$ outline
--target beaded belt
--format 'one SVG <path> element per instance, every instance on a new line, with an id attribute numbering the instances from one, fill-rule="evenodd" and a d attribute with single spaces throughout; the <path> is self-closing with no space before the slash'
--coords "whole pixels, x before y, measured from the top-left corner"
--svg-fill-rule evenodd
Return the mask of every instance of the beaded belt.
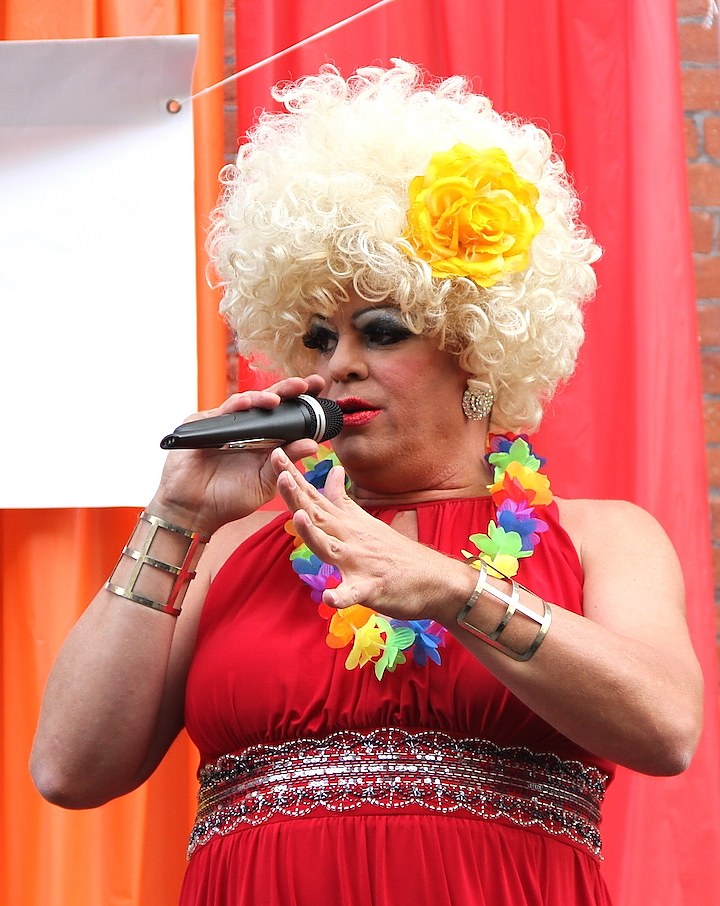
<path id="1" fill-rule="evenodd" d="M 303 738 L 274 745 L 255 745 L 236 755 L 225 755 L 201 768 L 197 818 L 190 839 L 188 855 L 216 835 L 229 834 L 243 825 L 259 825 L 276 816 L 303 816 L 318 808 L 336 813 L 354 810 L 364 805 L 390 810 L 413 806 L 445 814 L 459 812 L 485 819 L 505 820 L 524 827 L 535 828 L 574 843 L 598 857 L 601 847 L 598 823 L 608 777 L 595 767 L 518 747 L 501 748 L 485 740 L 451 737 L 435 730 L 413 733 L 397 729 L 381 729 L 362 732 L 339 731 L 320 739 Z"/>

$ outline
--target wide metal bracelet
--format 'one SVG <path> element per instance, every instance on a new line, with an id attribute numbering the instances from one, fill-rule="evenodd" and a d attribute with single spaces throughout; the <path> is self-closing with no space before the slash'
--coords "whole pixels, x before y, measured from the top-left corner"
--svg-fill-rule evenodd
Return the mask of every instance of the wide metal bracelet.
<path id="1" fill-rule="evenodd" d="M 139 550 L 126 545 L 113 573 L 118 569 L 123 557 L 129 557 L 135 561 L 127 582 L 122 586 L 112 582 L 112 575 L 104 587 L 112 593 L 142 605 L 177 617 L 180 613 L 185 593 L 190 582 L 196 575 L 195 571 L 202 549 L 209 539 L 199 533 L 168 522 L 157 516 L 143 511 L 139 518 L 150 524 L 150 529 Z M 141 571 L 145 566 L 161 570 L 175 576 L 167 601 L 158 601 L 139 594 L 135 590 Z M 151 548 L 160 529 L 181 535 L 189 540 L 181 565 L 172 564 L 151 555 Z"/>
<path id="2" fill-rule="evenodd" d="M 551 608 L 547 602 L 543 601 L 543 615 L 538 613 L 522 604 L 519 599 L 520 588 L 542 601 L 534 592 L 506 577 L 511 584 L 511 590 L 509 595 L 487 582 L 487 568 L 482 564 L 477 582 L 472 594 L 457 616 L 457 622 L 464 629 L 491 646 L 517 661 L 527 661 L 534 655 L 547 634 L 552 618 Z M 499 625 L 490 633 L 486 633 L 467 621 L 467 617 L 477 601 L 481 593 L 485 593 L 507 606 Z M 517 652 L 500 642 L 499 638 L 515 614 L 521 614 L 539 625 L 538 633 L 525 651 Z"/>

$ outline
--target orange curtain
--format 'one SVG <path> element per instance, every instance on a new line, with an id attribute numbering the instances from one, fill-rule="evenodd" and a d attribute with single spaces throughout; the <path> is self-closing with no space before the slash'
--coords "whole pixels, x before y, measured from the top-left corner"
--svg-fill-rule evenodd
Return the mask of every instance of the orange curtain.
<path id="1" fill-rule="evenodd" d="M 157 773 L 140 791 L 91 812 L 66 812 L 42 802 L 29 779 L 27 762 L 42 693 L 49 668 L 69 628 L 110 572 L 138 514 L 130 509 L 0 511 L 1 608 L 0 663 L 0 775 L 2 782 L 2 811 L 0 815 L 0 902 L 20 906 L 171 906 L 176 903 L 184 867 L 184 851 L 193 816 L 196 756 L 187 739 L 180 738 Z M 216 83 L 223 78 L 223 0 L 6 0 L 0 3 L 0 39 L 33 40 L 168 34 L 200 34 L 200 50 L 195 72 L 194 91 Z M 225 396 L 225 327 L 217 313 L 217 298 L 206 286 L 202 248 L 208 215 L 217 195 L 217 174 L 223 162 L 223 91 L 216 91 L 194 101 L 196 185 L 199 406 L 214 405 Z M 52 91 L 52 74 L 48 72 L 48 91 Z"/>

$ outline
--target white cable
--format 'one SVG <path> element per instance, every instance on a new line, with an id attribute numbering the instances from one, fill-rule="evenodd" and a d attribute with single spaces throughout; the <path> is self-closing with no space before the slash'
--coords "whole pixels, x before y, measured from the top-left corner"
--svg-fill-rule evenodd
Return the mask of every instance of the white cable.
<path id="1" fill-rule="evenodd" d="M 379 8 L 387 5 L 395 0 L 380 0 L 367 8 L 328 27 L 234 74 L 181 100 L 172 98 L 167 101 L 166 106 L 167 111 L 173 114 L 177 113 L 182 109 L 182 105 L 187 102 L 210 92 L 254 71 L 294 50 L 298 49 L 319 38 L 325 36 Z"/>

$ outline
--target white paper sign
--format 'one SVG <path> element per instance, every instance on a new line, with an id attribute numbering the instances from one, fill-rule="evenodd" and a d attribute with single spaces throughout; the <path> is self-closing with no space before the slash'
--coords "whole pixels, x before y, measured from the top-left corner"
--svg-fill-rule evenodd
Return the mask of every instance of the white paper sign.
<path id="1" fill-rule="evenodd" d="M 140 506 L 147 503 L 157 483 L 164 456 L 158 445 L 160 438 L 197 407 L 197 378 L 193 132 L 191 102 L 174 115 L 165 110 L 168 98 L 189 98 L 198 36 L 171 36 L 82 40 L 0 42 L 0 506 L 7 508 L 101 506 Z"/>

